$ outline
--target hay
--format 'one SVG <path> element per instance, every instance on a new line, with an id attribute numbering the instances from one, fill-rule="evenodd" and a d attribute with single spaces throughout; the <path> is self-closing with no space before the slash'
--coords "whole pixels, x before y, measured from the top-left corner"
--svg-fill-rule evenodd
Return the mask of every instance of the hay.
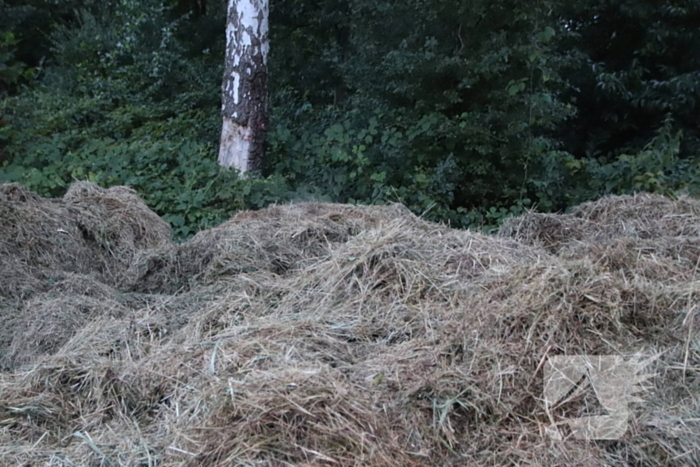
<path id="1" fill-rule="evenodd" d="M 128 187 L 118 186 L 105 190 L 89 182 L 77 182 L 69 188 L 63 198 L 70 211 L 75 212 L 75 218 L 79 227 L 89 240 L 97 242 L 100 247 L 111 252 L 113 258 L 129 263 L 132 258 L 124 253 L 132 254 L 136 250 L 156 248 L 170 242 L 171 233 L 170 226 L 147 207 L 134 190 Z"/>
<path id="2" fill-rule="evenodd" d="M 243 213 L 179 246 L 168 242 L 165 230 L 126 189 L 112 190 L 131 214 L 109 209 L 105 190 L 82 184 L 65 201 L 46 201 L 16 187 L 14 206 L 31 203 L 26 213 L 51 212 L 53 221 L 100 234 L 77 237 L 70 254 L 44 238 L 44 261 L 20 280 L 24 293 L 10 287 L 0 303 L 5 317 L 19 312 L 13 338 L 5 350 L 11 363 L 0 375 L 0 465 L 358 466 L 565 465 L 698 465 L 700 335 L 697 289 L 699 206 L 693 199 L 672 200 L 648 195 L 605 198 L 566 215 L 527 214 L 506 224 L 497 237 L 456 230 L 422 221 L 400 206 L 368 207 L 308 203 Z M 642 404 L 632 402 L 628 429 L 620 440 L 556 440 L 546 434 L 553 421 L 591 412 L 588 393 L 549 413 L 543 404 L 544 368 L 549 356 L 579 354 L 656 356 L 655 377 L 643 385 Z M 66 264 L 84 267 L 85 263 L 60 259 L 79 257 L 79 247 L 101 254 L 105 264 L 95 269 L 61 270 Z M 33 252 L 14 251 L 22 246 L 5 240 L 3 251 L 31 262 Z M 15 229 L 43 232 L 18 214 Z M 47 267 L 54 283 L 31 289 L 45 278 L 35 271 Z"/>
<path id="3" fill-rule="evenodd" d="M 3 183 L 0 187 L 0 216 L 3 220 L 0 230 L 0 295 L 25 298 L 35 292 L 49 289 L 47 282 L 53 280 L 52 272 L 58 273 L 84 271 L 91 274 L 96 268 L 92 265 L 100 259 L 92 258 L 79 230 L 72 222 L 66 208 L 59 202 L 42 199 L 19 185 Z"/>
<path id="4" fill-rule="evenodd" d="M 180 245 L 167 245 L 157 250 L 144 251 L 136 258 L 127 274 L 128 278 L 125 286 L 138 291 L 146 292 L 155 291 L 171 293 L 198 284 L 217 281 L 221 278 L 263 271 L 279 275 L 295 272 L 304 265 L 326 255 L 333 245 L 342 243 L 387 219 L 398 217 L 416 220 L 412 213 L 402 205 L 381 206 L 365 209 L 344 205 L 308 203 L 283 207 L 275 206 L 264 211 L 264 215 L 253 211 L 239 213 L 227 222 L 215 228 L 199 233 L 187 243 Z"/>
<path id="5" fill-rule="evenodd" d="M 57 297 L 53 292 L 44 296 L 40 295 L 28 301 L 16 317 L 8 322 L 15 330 L 15 335 L 9 347 L 5 361 L 5 366 L 17 366 L 31 362 L 41 355 L 52 354 L 63 346 L 72 336 L 78 330 L 101 315 L 105 314 L 109 316 L 121 316 L 126 312 L 118 302 L 104 299 L 100 300 L 77 294 Z"/>
<path id="6" fill-rule="evenodd" d="M 109 285 L 120 285 L 136 253 L 146 249 L 160 247 L 171 243 L 169 225 L 148 209 L 131 188 L 115 187 L 105 190 L 89 182 L 78 182 L 69 189 L 63 199 L 57 200 L 44 199 L 15 184 L 0 184 L 0 216 L 5 220 L 0 229 L 0 295 L 27 298 L 33 294 L 52 289 L 52 284 L 71 273 L 92 276 Z"/>
<path id="7" fill-rule="evenodd" d="M 613 196 L 579 206 L 570 214 L 557 215 L 532 213 L 506 221 L 498 234 L 502 236 L 514 238 L 526 244 L 538 246 L 565 258 L 580 258 L 587 257 L 602 262 L 615 270 L 623 269 L 636 274 L 643 270 L 645 276 L 655 279 L 667 280 L 679 273 L 682 281 L 692 280 L 700 257 L 700 251 L 697 240 L 700 236 L 700 201 L 686 197 L 674 201 L 658 195 L 641 194 L 633 196 Z"/>

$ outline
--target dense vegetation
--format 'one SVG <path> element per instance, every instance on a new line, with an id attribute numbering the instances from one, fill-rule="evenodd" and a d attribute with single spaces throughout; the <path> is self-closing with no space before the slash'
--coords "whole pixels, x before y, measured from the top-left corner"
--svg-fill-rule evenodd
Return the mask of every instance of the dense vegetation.
<path id="1" fill-rule="evenodd" d="M 242 179 L 216 166 L 219 126 L 220 84 L 223 67 L 225 2 L 209 0 L 123 0 L 117 3 L 88 0 L 0 0 L 0 181 L 17 181 L 44 195 L 61 195 L 73 179 L 89 179 L 102 185 L 127 184 L 136 188 L 152 208 L 173 224 L 179 237 L 220 222 L 238 209 L 262 207 L 271 202 L 309 198 L 350 203 L 402 202 L 415 212 L 460 226 L 490 226 L 525 209 L 558 210 L 607 194 L 641 191 L 696 194 L 700 186 L 700 54 L 700 0 L 538 0 L 530 3 L 511 0 L 373 0 L 271 0 L 271 120 L 265 170 L 261 177 Z"/>

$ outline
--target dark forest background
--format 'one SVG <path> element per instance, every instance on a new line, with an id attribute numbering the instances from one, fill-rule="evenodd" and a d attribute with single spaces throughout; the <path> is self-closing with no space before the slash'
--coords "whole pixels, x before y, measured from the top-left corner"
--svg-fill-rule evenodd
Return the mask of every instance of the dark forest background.
<path id="1" fill-rule="evenodd" d="M 149 206 L 169 221 L 180 239 L 221 222 L 238 210 L 264 207 L 272 202 L 315 200 L 365 204 L 398 201 L 427 218 L 460 227 L 491 228 L 507 217 L 531 208 L 555 212 L 600 196 L 645 191 L 672 195 L 700 193 L 700 0 L 539 0 L 528 2 L 509 0 L 270 0 L 271 54 L 270 58 L 271 112 L 264 174 L 246 180 L 217 166 L 226 3 L 212 0 L 124 0 L 116 2 L 85 0 L 0 0 L 0 182 L 18 182 L 45 196 L 60 196 L 73 180 L 91 180 L 103 186 L 126 184 L 136 188 Z"/>

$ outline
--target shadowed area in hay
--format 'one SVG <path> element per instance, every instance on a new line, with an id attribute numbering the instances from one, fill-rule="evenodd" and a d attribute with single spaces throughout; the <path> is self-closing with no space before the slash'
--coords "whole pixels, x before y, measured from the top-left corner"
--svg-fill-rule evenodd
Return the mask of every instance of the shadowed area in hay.
<path id="1" fill-rule="evenodd" d="M 244 212 L 180 245 L 170 242 L 168 228 L 126 187 L 104 190 L 81 181 L 61 200 L 45 200 L 16 185 L 2 185 L 0 209 L 9 220 L 0 231 L 4 283 L 0 287 L 0 316 L 6 324 L 0 342 L 0 465 L 360 466 L 565 465 L 698 465 L 700 348 L 697 291 L 699 203 L 686 197 L 676 201 L 656 196 L 612 197 L 586 204 L 567 215 L 527 214 L 506 223 L 497 236 L 455 230 L 419 219 L 400 205 L 366 207 L 313 203 L 278 206 L 255 212 Z M 590 393 L 573 394 L 564 405 L 548 406 L 542 399 L 548 358 L 581 354 L 652 358 L 652 378 L 639 385 L 641 402 L 630 402 L 626 432 L 617 440 L 574 440 L 563 420 L 598 413 Z M 550 434 L 558 426 L 561 440 Z"/>

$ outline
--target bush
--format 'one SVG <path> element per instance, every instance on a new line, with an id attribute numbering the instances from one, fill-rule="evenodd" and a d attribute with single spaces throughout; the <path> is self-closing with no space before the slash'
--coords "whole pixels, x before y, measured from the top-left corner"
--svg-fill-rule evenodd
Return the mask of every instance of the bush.
<path id="1" fill-rule="evenodd" d="M 239 209 L 264 207 L 274 201 L 284 201 L 294 197 L 283 178 L 276 176 L 265 179 L 240 179 L 234 171 L 221 170 L 216 161 L 216 146 L 209 142 L 216 127 L 213 119 L 201 111 L 176 113 L 173 106 L 116 106 L 110 101 L 94 98 L 74 99 L 39 89 L 19 97 L 7 100 L 9 117 L 15 124 L 6 148 L 8 159 L 0 168 L 0 182 L 19 182 L 42 196 L 61 196 L 74 180 L 89 180 L 103 186 L 128 185 L 136 189 L 150 207 L 172 225 L 177 238 L 185 238 L 202 229 L 211 227 L 225 220 Z"/>

